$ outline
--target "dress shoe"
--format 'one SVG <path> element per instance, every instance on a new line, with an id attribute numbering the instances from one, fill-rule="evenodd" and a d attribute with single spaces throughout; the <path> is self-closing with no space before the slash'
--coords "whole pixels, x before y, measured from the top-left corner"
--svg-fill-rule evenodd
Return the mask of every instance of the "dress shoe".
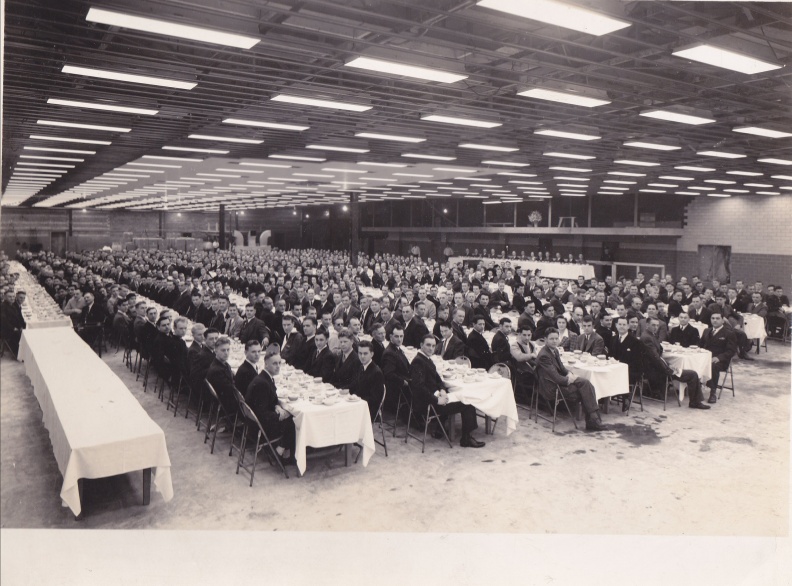
<path id="1" fill-rule="evenodd" d="M 586 421 L 586 431 L 603 431 L 607 429 L 602 423 L 599 412 L 595 411 L 587 416 Z"/>
<path id="2" fill-rule="evenodd" d="M 437 427 L 432 433 L 432 437 L 435 439 L 441 439 L 445 438 L 445 435 L 440 427 Z"/>
<path id="3" fill-rule="evenodd" d="M 694 409 L 699 409 L 706 410 L 711 408 L 710 406 L 703 403 L 691 403 L 690 405 L 689 403 L 689 408 Z"/>
<path id="4" fill-rule="evenodd" d="M 462 447 L 477 448 L 481 448 L 485 446 L 485 442 L 480 441 L 469 435 L 462 438 L 460 442 L 460 446 Z"/>
<path id="5" fill-rule="evenodd" d="M 717 400 L 717 398 L 716 393 L 712 392 L 711 392 L 707 402 L 711 404 L 715 404 Z"/>
<path id="6" fill-rule="evenodd" d="M 626 398 L 625 398 L 622 403 L 622 412 L 627 412 L 630 407 L 631 403 L 630 399 Z"/>
<path id="7" fill-rule="evenodd" d="M 747 353 L 743 353 L 740 357 L 741 359 L 749 361 L 754 361 L 755 359 L 748 354 Z"/>
<path id="8" fill-rule="evenodd" d="M 297 464 L 296 459 L 293 454 L 288 457 L 285 457 L 282 455 L 279 456 L 281 463 L 285 466 L 292 465 L 296 466 Z"/>

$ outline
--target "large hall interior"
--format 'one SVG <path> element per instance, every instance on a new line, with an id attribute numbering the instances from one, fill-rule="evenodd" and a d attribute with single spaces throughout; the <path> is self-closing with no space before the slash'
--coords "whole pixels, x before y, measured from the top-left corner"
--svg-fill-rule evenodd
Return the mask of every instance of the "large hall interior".
<path id="1" fill-rule="evenodd" d="M 261 551 L 274 583 L 478 583 L 500 579 L 565 583 L 585 579 L 613 583 L 790 584 L 790 351 L 792 242 L 792 4 L 786 2 L 526 0 L 4 0 L 0 209 L 0 522 L 3 583 L 108 584 L 137 573 L 151 583 L 246 580 Z"/>

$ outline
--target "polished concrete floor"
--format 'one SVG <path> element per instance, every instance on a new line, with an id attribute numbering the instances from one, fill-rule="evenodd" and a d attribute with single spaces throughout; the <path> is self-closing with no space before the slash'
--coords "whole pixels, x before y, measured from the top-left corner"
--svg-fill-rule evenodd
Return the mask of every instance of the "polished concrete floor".
<path id="1" fill-rule="evenodd" d="M 167 435 L 175 497 L 169 504 L 154 490 L 150 506 L 142 506 L 142 473 L 85 482 L 84 519 L 77 522 L 57 497 L 62 481 L 24 366 L 6 357 L 1 360 L 0 515 L 3 528 L 212 529 L 332 531 L 493 532 L 604 534 L 777 536 L 787 533 L 789 509 L 790 346 L 771 341 L 755 362 L 734 361 L 736 396 L 726 395 L 709 411 L 692 410 L 673 402 L 664 413 L 662 404 L 651 403 L 625 417 L 616 406 L 604 418 L 610 430 L 593 434 L 575 430 L 568 418 L 561 421 L 554 435 L 547 423 L 528 420 L 524 410 L 517 431 L 506 438 L 502 424 L 486 438 L 486 448 L 471 451 L 430 439 L 424 455 L 415 440 L 389 439 L 387 459 L 380 447 L 367 466 L 345 467 L 343 452 L 323 450 L 310 454 L 305 477 L 286 479 L 265 463 L 258 469 L 252 489 L 244 475 L 235 475 L 235 460 L 228 457 L 228 440 L 221 436 L 213 456 L 192 422 L 171 415 L 152 393 L 145 393 L 121 361 L 121 353 L 104 357 Z"/>

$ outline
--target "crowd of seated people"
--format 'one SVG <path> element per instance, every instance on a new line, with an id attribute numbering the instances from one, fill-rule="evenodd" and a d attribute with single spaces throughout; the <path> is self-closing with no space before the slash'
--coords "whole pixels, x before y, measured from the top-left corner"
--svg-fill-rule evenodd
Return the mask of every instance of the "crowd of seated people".
<path id="1" fill-rule="evenodd" d="M 85 251 L 60 258 L 49 252 L 18 254 L 19 259 L 77 323 L 104 320 L 108 328 L 152 358 L 154 365 L 172 385 L 181 377 L 198 390 L 207 378 L 217 381 L 227 413 L 233 412 L 234 384 L 242 396 L 250 396 L 272 430 L 287 439 L 280 448 L 289 462 L 293 455 L 284 412 L 270 399 L 274 382 L 258 371 L 254 360 L 263 349 L 278 356 L 267 360 L 269 377 L 276 373 L 278 359 L 340 388 L 352 389 L 366 399 L 373 419 L 384 395 L 386 407 L 393 409 L 401 393 L 448 415 L 443 383 L 422 360 L 410 364 L 401 348 L 407 346 L 453 361 L 465 356 L 473 366 L 488 369 L 497 364 L 508 364 L 517 387 L 545 389 L 548 383 L 560 385 L 564 396 L 581 403 L 586 413 L 586 428 L 594 431 L 604 428 L 589 384 L 569 373 L 558 359 L 559 350 L 609 355 L 628 364 L 632 382 L 644 371 L 652 388 L 665 376 L 688 384 L 691 408 L 707 409 L 695 372 L 673 372 L 662 358 L 662 341 L 703 347 L 713 353 L 709 403 L 715 403 L 718 377 L 736 355 L 746 360 L 753 342 L 744 334 L 741 314 L 754 313 L 765 318 L 789 319 L 783 309 L 789 303 L 779 286 L 706 283 L 696 277 L 674 280 L 671 275 L 617 279 L 562 281 L 511 266 L 511 261 L 458 265 L 385 254 L 360 256 L 355 264 L 345 252 L 320 250 L 254 252 L 133 250 L 121 252 Z M 234 339 L 252 355 L 235 373 L 229 371 L 225 341 Z M 476 418 L 463 414 L 463 447 L 481 447 L 484 443 L 472 437 Z M 12 323 L 10 303 L 3 301 L 4 336 Z M 194 344 L 188 349 L 182 340 L 191 321 Z M 702 322 L 708 328 L 700 337 L 690 321 Z M 161 314 L 147 299 L 173 310 Z M 0 276 L 6 289 L 11 278 L 6 269 Z M 517 314 L 515 328 L 506 312 Z M 439 394 L 427 393 L 427 383 Z M 483 334 L 494 332 L 490 343 Z"/>

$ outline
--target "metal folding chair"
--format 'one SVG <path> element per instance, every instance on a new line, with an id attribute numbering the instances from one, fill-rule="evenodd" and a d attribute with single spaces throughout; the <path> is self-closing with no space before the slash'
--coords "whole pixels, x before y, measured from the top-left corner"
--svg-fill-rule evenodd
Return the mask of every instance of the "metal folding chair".
<path id="1" fill-rule="evenodd" d="M 536 388 L 533 394 L 533 403 L 532 407 L 535 422 L 538 423 L 539 418 L 552 424 L 551 430 L 554 434 L 557 417 L 558 404 L 563 403 L 576 429 L 579 429 L 576 422 L 575 417 L 572 413 L 568 403 L 561 390 L 560 385 L 555 384 L 554 398 L 552 401 L 545 397 L 541 397 L 548 403 L 552 402 L 552 408 L 553 414 L 552 418 L 547 417 L 539 413 L 539 399 L 541 392 Z"/>
<path id="2" fill-rule="evenodd" d="M 734 397 L 736 396 L 735 392 L 732 365 L 730 361 L 728 369 L 719 373 L 718 378 L 718 384 L 716 388 L 718 391 L 718 400 L 720 400 L 721 395 L 724 389 L 732 391 Z M 723 382 L 720 381 L 720 377 L 721 373 L 723 376 Z M 728 379 L 730 382 L 730 386 L 725 385 Z"/>
<path id="3" fill-rule="evenodd" d="M 252 488 L 254 475 L 259 453 L 266 448 L 265 452 L 269 460 L 271 466 L 275 462 L 288 480 L 289 476 L 280 458 L 272 445 L 282 439 L 279 437 L 269 439 L 260 422 L 252 410 L 245 402 L 240 402 L 240 408 L 242 413 L 246 420 L 247 424 L 253 426 L 257 431 L 256 441 L 253 452 L 253 461 L 249 467 L 244 462 L 244 457 L 248 439 L 247 433 L 243 433 L 243 437 L 239 456 L 237 464 L 236 475 L 241 468 L 250 474 L 250 485 Z"/>
<path id="4" fill-rule="evenodd" d="M 449 445 L 449 447 L 453 447 L 449 437 L 436 410 L 432 404 L 427 405 L 426 415 L 423 417 L 424 421 L 424 427 L 423 436 L 420 437 L 411 433 L 410 428 L 411 422 L 413 418 L 414 412 L 411 401 L 407 424 L 407 429 L 405 439 L 406 444 L 408 440 L 411 437 L 422 442 L 422 454 L 425 450 L 425 444 L 429 426 L 432 421 L 436 421 L 438 426 Z M 415 417 L 418 418 L 419 416 L 416 412 Z"/>

